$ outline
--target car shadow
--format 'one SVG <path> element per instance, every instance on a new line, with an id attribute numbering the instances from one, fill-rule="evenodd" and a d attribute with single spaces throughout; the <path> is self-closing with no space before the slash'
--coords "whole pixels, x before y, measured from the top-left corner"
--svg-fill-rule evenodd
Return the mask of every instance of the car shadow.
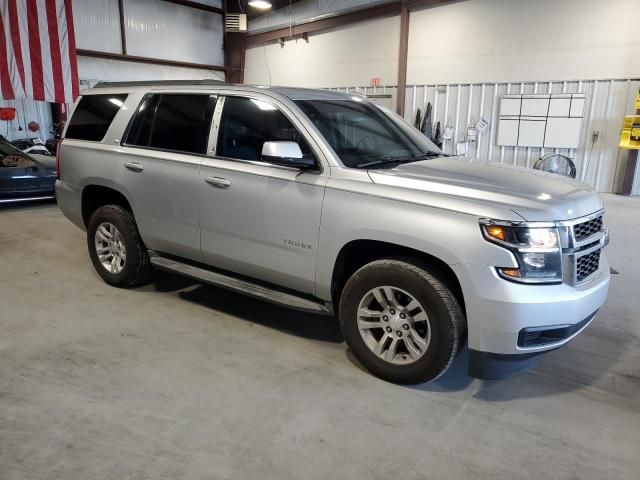
<path id="1" fill-rule="evenodd" d="M 538 365 L 526 372 L 503 380 L 477 380 L 468 375 L 469 352 L 466 345 L 446 372 L 435 380 L 424 384 L 400 387 L 432 393 L 452 393 L 470 390 L 474 398 L 489 402 L 503 402 L 521 398 L 543 397 L 561 394 L 585 388 L 597 383 L 605 376 L 615 376 L 614 382 L 620 385 L 620 395 L 624 393 L 625 384 L 630 384 L 633 379 L 625 379 L 611 369 L 626 346 L 624 340 L 617 337 L 606 338 L 605 328 L 593 325 L 562 349 L 545 354 Z M 307 313 L 285 308 L 168 272 L 158 271 L 154 276 L 154 282 L 137 290 L 150 290 L 167 293 L 174 292 L 182 299 L 247 322 L 253 323 L 288 334 L 319 341 L 337 344 L 344 342 L 337 318 Z M 362 371 L 366 370 L 345 345 L 345 356 L 351 364 Z M 598 355 L 594 356 L 594 349 L 598 351 Z"/>
<path id="2" fill-rule="evenodd" d="M 629 391 L 634 390 L 634 379 L 619 373 L 613 369 L 622 353 L 629 347 L 624 339 L 610 336 L 607 338 L 602 328 L 592 326 L 592 330 L 587 330 L 564 347 L 544 354 L 537 365 L 525 372 L 500 380 L 481 380 L 472 378 L 468 374 L 469 348 L 465 347 L 446 373 L 431 383 L 407 387 L 413 389 L 431 392 L 454 392 L 472 388 L 474 398 L 489 402 L 504 402 L 522 398 L 532 398 L 558 395 L 587 388 L 606 390 L 607 394 L 625 397 Z"/>
<path id="3" fill-rule="evenodd" d="M 152 289 L 159 292 L 177 292 L 178 296 L 182 299 L 248 322 L 260 325 L 292 335 L 330 343 L 341 343 L 343 340 L 338 321 L 336 317 L 312 314 L 282 307 L 252 298 L 248 296 L 223 289 L 185 277 L 165 272 L 158 271 L 154 276 L 154 283 L 141 289 Z"/>

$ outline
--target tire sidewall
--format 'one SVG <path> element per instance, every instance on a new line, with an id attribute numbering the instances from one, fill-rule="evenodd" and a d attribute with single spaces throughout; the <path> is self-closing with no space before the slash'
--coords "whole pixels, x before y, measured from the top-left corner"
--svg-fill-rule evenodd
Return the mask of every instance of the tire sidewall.
<path id="1" fill-rule="evenodd" d="M 355 355 L 369 371 L 386 380 L 396 383 L 416 384 L 431 380 L 440 375 L 450 362 L 454 341 L 449 309 L 436 289 L 420 275 L 411 269 L 399 268 L 393 264 L 369 265 L 355 273 L 346 285 L 340 301 L 340 322 L 344 338 Z M 357 324 L 357 309 L 363 296 L 372 289 L 380 286 L 391 286 L 404 290 L 413 296 L 423 307 L 428 317 L 432 336 L 426 353 L 416 362 L 406 365 L 394 365 L 376 356 L 369 348 L 360 334 Z"/>
<path id="2" fill-rule="evenodd" d="M 112 206 L 106 206 L 96 210 L 91 217 L 87 231 L 87 242 L 90 257 L 96 271 L 105 282 L 111 285 L 118 286 L 125 286 L 128 282 L 135 274 L 137 267 L 138 258 L 136 258 L 138 250 L 138 242 L 137 233 L 130 228 L 130 213 L 120 207 Z M 116 227 L 123 239 L 126 251 L 126 256 L 125 265 L 122 271 L 116 274 L 107 271 L 99 260 L 95 244 L 95 237 L 96 231 L 101 224 L 106 222 L 111 223 Z"/>

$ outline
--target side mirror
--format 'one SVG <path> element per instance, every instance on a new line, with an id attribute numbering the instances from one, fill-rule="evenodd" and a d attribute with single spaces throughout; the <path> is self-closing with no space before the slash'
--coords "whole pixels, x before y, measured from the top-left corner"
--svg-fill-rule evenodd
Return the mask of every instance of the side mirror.
<path id="1" fill-rule="evenodd" d="M 314 159 L 310 158 L 303 158 L 302 152 L 298 143 L 290 141 L 268 141 L 263 144 L 261 156 L 263 161 L 278 165 L 294 168 L 307 169 L 315 167 L 316 163 Z"/>

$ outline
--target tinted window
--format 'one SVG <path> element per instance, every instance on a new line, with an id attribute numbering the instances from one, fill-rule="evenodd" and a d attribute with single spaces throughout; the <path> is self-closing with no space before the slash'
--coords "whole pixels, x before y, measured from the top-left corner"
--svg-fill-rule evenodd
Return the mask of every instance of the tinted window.
<path id="1" fill-rule="evenodd" d="M 215 99 L 209 95 L 179 94 L 158 94 L 146 96 L 141 104 L 135 117 L 129 129 L 125 143 L 130 145 L 145 146 L 165 150 L 202 154 L 205 152 Z"/>
<path id="2" fill-rule="evenodd" d="M 398 159 L 404 161 L 424 159 L 426 155 L 436 155 L 443 153 L 424 136 L 420 134 L 398 117 L 387 113 L 370 102 L 351 100 L 303 100 L 295 101 L 323 135 L 345 166 L 357 168 L 374 162 L 391 161 Z"/>
<path id="3" fill-rule="evenodd" d="M 312 151 L 293 124 L 274 106 L 269 103 L 259 100 L 236 97 L 226 97 L 218 137 L 216 156 L 247 160 L 260 160 L 263 144 L 267 141 L 293 141 L 299 144 L 305 158 L 314 158 Z"/>
<path id="4" fill-rule="evenodd" d="M 150 138 L 152 125 L 160 95 L 148 95 L 143 99 L 133 120 L 129 128 L 125 144 L 141 146 L 148 146 Z"/>
<path id="5" fill-rule="evenodd" d="M 82 97 L 79 102 L 70 121 L 66 134 L 66 138 L 95 141 L 101 141 L 104 137 L 112 121 L 128 96 L 124 94 L 107 94 L 105 95 L 87 95 Z"/>

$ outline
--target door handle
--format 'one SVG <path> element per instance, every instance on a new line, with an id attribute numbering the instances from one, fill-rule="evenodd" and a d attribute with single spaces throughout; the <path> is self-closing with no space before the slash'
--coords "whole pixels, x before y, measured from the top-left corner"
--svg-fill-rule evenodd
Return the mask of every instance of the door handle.
<path id="1" fill-rule="evenodd" d="M 134 162 L 127 162 L 124 164 L 125 168 L 135 172 L 140 172 L 144 170 L 144 166 L 142 164 Z"/>
<path id="2" fill-rule="evenodd" d="M 228 180 L 223 178 L 217 177 L 207 177 L 203 180 L 207 183 L 218 188 L 226 188 L 230 186 L 231 184 L 232 183 Z"/>

